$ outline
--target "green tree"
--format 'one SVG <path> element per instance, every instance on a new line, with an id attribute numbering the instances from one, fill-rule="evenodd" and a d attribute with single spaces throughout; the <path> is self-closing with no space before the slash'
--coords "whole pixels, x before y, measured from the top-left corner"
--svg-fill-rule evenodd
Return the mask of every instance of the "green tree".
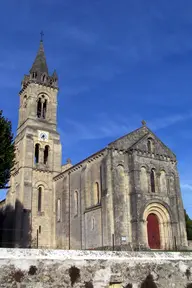
<path id="1" fill-rule="evenodd" d="M 188 240 L 192 240 L 192 221 L 189 217 L 186 211 L 187 210 L 184 210 L 185 216 L 186 225 L 187 237 Z"/>
<path id="2" fill-rule="evenodd" d="M 14 156 L 15 158 L 14 149 L 12 127 L 11 122 L 3 116 L 3 113 L 1 109 L 0 112 L 0 189 L 3 189 L 8 188 L 7 185 L 10 178 L 10 174 L 11 170 L 14 164 Z"/>

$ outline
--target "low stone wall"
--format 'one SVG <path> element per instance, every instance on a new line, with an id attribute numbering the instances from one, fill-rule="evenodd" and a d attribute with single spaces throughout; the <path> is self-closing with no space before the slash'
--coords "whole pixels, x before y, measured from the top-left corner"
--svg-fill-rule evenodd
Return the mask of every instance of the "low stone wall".
<path id="1" fill-rule="evenodd" d="M 83 287 L 87 288 L 118 287 L 130 288 L 145 287 L 192 287 L 192 252 L 103 252 L 99 251 L 47 250 L 25 249 L 6 249 L 0 248 L 0 287 L 34 288 L 61 287 Z M 110 283 L 117 284 L 117 286 L 109 286 Z"/>

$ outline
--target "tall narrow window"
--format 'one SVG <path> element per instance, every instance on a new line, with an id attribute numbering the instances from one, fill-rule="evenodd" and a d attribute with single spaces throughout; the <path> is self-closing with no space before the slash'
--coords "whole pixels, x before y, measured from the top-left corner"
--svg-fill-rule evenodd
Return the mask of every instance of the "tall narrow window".
<path id="1" fill-rule="evenodd" d="M 45 119 L 46 118 L 47 104 L 47 99 L 45 99 L 43 105 L 43 118 Z"/>
<path id="2" fill-rule="evenodd" d="M 40 146 L 41 145 L 37 144 L 35 146 L 35 164 L 39 163 L 39 150 Z"/>
<path id="3" fill-rule="evenodd" d="M 59 199 L 57 199 L 57 222 L 60 222 L 61 218 L 61 200 Z"/>
<path id="4" fill-rule="evenodd" d="M 44 151 L 44 164 L 47 164 L 48 162 L 49 148 L 48 144 L 47 146 L 46 144 Z"/>
<path id="5" fill-rule="evenodd" d="M 40 118 L 41 116 L 41 108 L 42 110 L 41 98 L 39 98 L 37 104 L 37 117 Z"/>
<path id="6" fill-rule="evenodd" d="M 92 218 L 92 219 L 91 223 L 92 221 L 91 225 L 91 229 L 94 230 L 95 226 L 95 220 L 93 216 Z"/>
<path id="7" fill-rule="evenodd" d="M 26 108 L 27 106 L 27 95 L 25 95 L 23 99 L 23 107 Z"/>
<path id="8" fill-rule="evenodd" d="M 150 174 L 151 188 L 151 192 L 155 192 L 155 173 L 154 169 L 152 169 Z"/>
<path id="9" fill-rule="evenodd" d="M 38 190 L 38 212 L 41 212 L 42 208 L 42 187 L 39 187 Z"/>
<path id="10" fill-rule="evenodd" d="M 74 196 L 74 212 L 75 216 L 78 215 L 78 193 L 79 192 L 75 191 Z"/>
<path id="11" fill-rule="evenodd" d="M 147 146 L 149 154 L 150 153 L 152 152 L 152 144 L 150 139 L 148 139 Z"/>
<path id="12" fill-rule="evenodd" d="M 37 78 L 37 73 L 35 72 L 33 72 L 32 77 L 33 75 L 33 79 Z"/>
<path id="13" fill-rule="evenodd" d="M 46 75 L 43 75 L 42 80 L 44 82 L 46 82 Z"/>
<path id="14" fill-rule="evenodd" d="M 154 153 L 155 146 L 154 145 L 154 140 L 152 138 L 148 138 L 147 143 L 147 148 L 149 153 Z"/>
<path id="15" fill-rule="evenodd" d="M 95 182 L 94 185 L 94 205 L 96 205 L 100 203 L 100 191 L 98 182 Z"/>

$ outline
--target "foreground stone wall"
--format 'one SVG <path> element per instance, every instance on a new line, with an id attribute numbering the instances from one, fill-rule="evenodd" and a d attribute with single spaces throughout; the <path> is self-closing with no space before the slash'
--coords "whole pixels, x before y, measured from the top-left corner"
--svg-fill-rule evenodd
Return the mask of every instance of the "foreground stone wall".
<path id="1" fill-rule="evenodd" d="M 84 287 L 88 288 L 117 287 L 132 288 L 143 287 L 192 287 L 192 253 L 188 252 L 181 253 L 177 252 L 113 252 L 60 250 L 6 249 L 1 248 L 0 251 L 0 287 L 7 287 L 28 288 L 33 287 L 37 288 L 46 287 L 67 287 Z M 112 287 L 112 283 L 117 285 Z"/>

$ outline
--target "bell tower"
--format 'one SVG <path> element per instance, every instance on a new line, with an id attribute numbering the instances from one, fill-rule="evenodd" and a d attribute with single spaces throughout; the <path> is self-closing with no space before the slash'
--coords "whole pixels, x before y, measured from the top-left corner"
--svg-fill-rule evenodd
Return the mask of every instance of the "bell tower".
<path id="1" fill-rule="evenodd" d="M 16 160 L 10 181 L 10 188 L 7 195 L 6 201 L 15 207 L 17 221 L 15 231 L 20 231 L 15 233 L 15 242 L 17 246 L 27 245 L 26 235 L 30 234 L 31 240 L 31 246 L 36 246 L 36 242 L 41 247 L 49 248 L 54 246 L 54 225 L 55 202 L 53 184 L 53 177 L 61 172 L 61 149 L 60 136 L 57 130 L 57 107 L 58 79 L 56 71 L 51 74 L 49 73 L 44 50 L 43 41 L 41 39 L 38 51 L 28 75 L 25 75 L 21 83 L 21 89 L 19 93 L 20 98 L 19 115 L 17 133 L 15 140 L 16 156 Z M 28 218 L 24 220 L 26 213 Z"/>

